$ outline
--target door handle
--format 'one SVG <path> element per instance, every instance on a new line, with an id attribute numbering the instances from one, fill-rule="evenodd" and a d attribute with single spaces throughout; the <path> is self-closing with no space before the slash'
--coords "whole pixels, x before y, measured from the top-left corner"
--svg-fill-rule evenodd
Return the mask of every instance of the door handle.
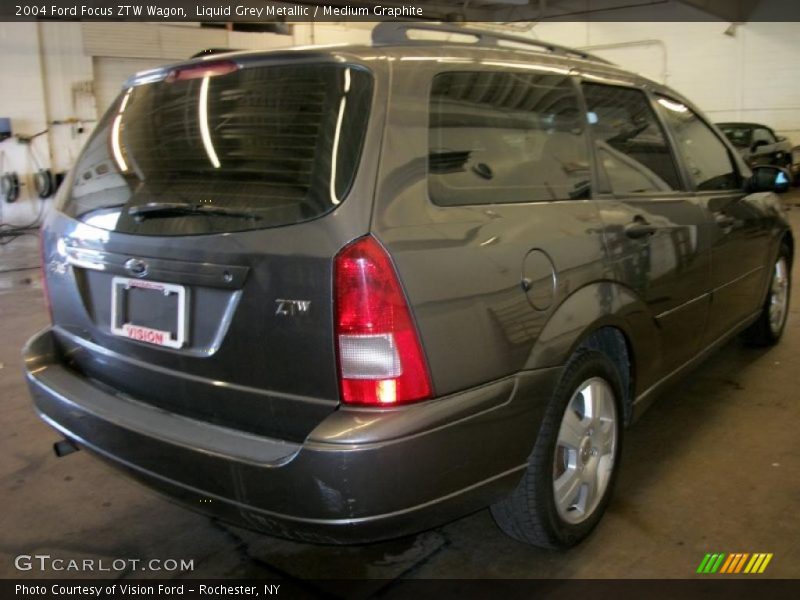
<path id="1" fill-rule="evenodd" d="M 650 224 L 645 220 L 641 218 L 638 218 L 624 228 L 625 234 L 632 239 L 641 239 L 652 235 L 656 233 L 657 229 L 656 227 Z"/>
<path id="2" fill-rule="evenodd" d="M 722 213 L 716 213 L 714 217 L 716 224 L 722 228 L 727 229 L 732 227 L 736 224 L 736 219 Z"/>

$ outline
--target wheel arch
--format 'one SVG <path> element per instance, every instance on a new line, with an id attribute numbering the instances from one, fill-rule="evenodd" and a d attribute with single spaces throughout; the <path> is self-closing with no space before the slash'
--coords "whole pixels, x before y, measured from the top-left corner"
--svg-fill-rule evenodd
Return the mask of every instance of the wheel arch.
<path id="1" fill-rule="evenodd" d="M 595 350 L 605 354 L 614 364 L 620 376 L 623 394 L 622 403 L 624 424 L 628 425 L 632 419 L 636 372 L 635 356 L 631 346 L 631 341 L 622 328 L 612 325 L 603 325 L 591 331 L 587 331 L 585 336 L 581 340 L 574 352 L 578 352 L 582 349 Z"/>
<path id="2" fill-rule="evenodd" d="M 793 263 L 794 259 L 795 249 L 795 243 L 793 234 L 791 230 L 786 230 L 781 239 L 781 243 L 785 243 L 788 247 L 790 252 L 790 263 Z"/>
<path id="3" fill-rule="evenodd" d="M 603 281 L 587 285 L 574 292 L 558 306 L 548 320 L 528 361 L 528 367 L 533 369 L 564 365 L 577 352 L 582 348 L 596 349 L 606 353 L 619 369 L 625 394 L 623 405 L 626 425 L 630 423 L 633 415 L 633 404 L 638 392 L 650 377 L 648 366 L 660 363 L 660 333 L 646 305 L 633 290 L 616 282 Z"/>

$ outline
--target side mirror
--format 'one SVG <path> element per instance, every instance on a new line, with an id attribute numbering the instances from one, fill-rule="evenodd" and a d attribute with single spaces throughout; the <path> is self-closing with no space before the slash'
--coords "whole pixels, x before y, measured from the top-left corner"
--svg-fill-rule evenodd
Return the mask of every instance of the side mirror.
<path id="1" fill-rule="evenodd" d="M 788 139 L 784 136 L 779 136 L 776 138 L 778 142 L 783 142 L 787 140 Z"/>
<path id="2" fill-rule="evenodd" d="M 770 191 L 778 193 L 784 193 L 789 190 L 791 178 L 789 174 L 785 169 L 771 165 L 761 165 L 753 168 L 753 173 L 748 186 L 750 192 L 766 192 Z"/>
<path id="3" fill-rule="evenodd" d="M 760 140 L 753 142 L 751 146 L 751 152 L 756 152 L 758 148 L 765 146 L 769 145 L 768 144 L 765 140 Z"/>

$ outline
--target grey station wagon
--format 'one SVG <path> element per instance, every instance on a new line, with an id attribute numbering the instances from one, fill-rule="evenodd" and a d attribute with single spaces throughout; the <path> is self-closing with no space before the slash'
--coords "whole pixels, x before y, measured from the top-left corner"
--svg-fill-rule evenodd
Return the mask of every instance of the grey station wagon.
<path id="1" fill-rule="evenodd" d="M 56 206 L 42 230 L 42 258 L 53 325 L 33 338 L 24 350 L 28 380 L 38 414 L 66 438 L 55 447 L 62 454 L 82 446 L 193 509 L 269 533 L 322 543 L 369 541 L 417 532 L 489 505 L 500 528 L 515 539 L 547 547 L 570 547 L 590 533 L 611 499 L 624 432 L 662 388 L 739 332 L 753 344 L 772 344 L 780 338 L 787 317 L 794 241 L 776 192 L 785 188 L 785 171 L 770 165 L 751 170 L 721 133 L 682 95 L 582 52 L 460 28 L 455 40 L 446 26 L 385 24 L 376 27 L 373 45 L 221 54 L 137 74 L 104 116 L 63 186 Z"/>

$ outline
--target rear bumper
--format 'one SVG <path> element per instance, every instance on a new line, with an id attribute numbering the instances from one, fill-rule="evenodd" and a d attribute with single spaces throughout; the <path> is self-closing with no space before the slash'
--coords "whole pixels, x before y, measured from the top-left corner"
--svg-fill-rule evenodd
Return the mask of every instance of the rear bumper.
<path id="1" fill-rule="evenodd" d="M 100 385 L 65 366 L 53 334 L 48 329 L 30 340 L 23 352 L 28 383 L 39 415 L 64 435 L 130 473 L 134 477 L 193 508 L 231 522 L 277 535 L 324 543 L 362 542 L 399 536 L 429 528 L 490 504 L 514 487 L 525 467 L 547 399 L 561 371 L 553 369 L 528 372 L 437 400 L 389 410 L 340 408 L 319 424 L 303 443 L 290 443 L 212 425 L 149 406 Z"/>

